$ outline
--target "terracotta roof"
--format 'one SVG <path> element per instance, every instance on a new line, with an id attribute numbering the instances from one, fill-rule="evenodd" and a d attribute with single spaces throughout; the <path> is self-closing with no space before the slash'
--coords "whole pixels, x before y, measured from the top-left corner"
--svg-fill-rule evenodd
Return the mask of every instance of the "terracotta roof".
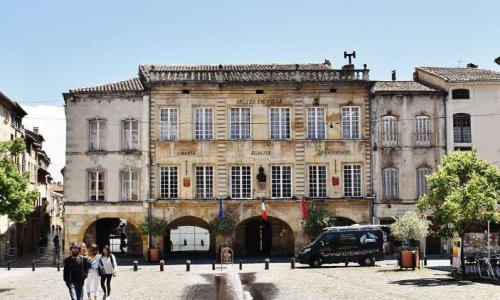
<path id="1" fill-rule="evenodd" d="M 132 78 L 132 79 L 111 83 L 90 87 L 71 89 L 68 91 L 71 93 L 96 93 L 119 92 L 132 92 L 143 91 L 144 88 L 139 78 Z"/>
<path id="2" fill-rule="evenodd" d="M 374 85 L 372 90 L 374 93 L 391 92 L 410 92 L 414 93 L 423 92 L 439 92 L 439 91 L 429 87 L 413 81 L 377 81 Z"/>
<path id="3" fill-rule="evenodd" d="M 151 83 L 160 82 L 260 82 L 312 81 L 353 80 L 368 80 L 368 69 L 362 70 L 335 70 L 331 68 L 329 64 L 324 63 L 318 64 L 309 63 L 307 64 L 249 64 L 227 65 L 152 65 L 147 64 L 139 66 L 139 73 L 144 80 Z"/>
<path id="4" fill-rule="evenodd" d="M 430 73 L 437 76 L 441 78 L 447 82 L 462 82 L 485 81 L 500 81 L 500 73 L 493 71 L 484 69 L 472 68 L 456 68 L 434 67 L 418 67 L 417 70 L 421 70 L 425 72 Z"/>

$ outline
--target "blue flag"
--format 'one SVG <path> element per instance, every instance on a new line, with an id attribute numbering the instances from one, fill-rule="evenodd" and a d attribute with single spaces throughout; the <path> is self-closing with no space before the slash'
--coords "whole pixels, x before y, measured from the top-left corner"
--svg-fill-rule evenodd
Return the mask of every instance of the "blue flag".
<path id="1" fill-rule="evenodd" d="M 220 195 L 219 200 L 219 211 L 218 215 L 219 223 L 221 223 L 223 218 L 223 202 L 222 195 Z"/>

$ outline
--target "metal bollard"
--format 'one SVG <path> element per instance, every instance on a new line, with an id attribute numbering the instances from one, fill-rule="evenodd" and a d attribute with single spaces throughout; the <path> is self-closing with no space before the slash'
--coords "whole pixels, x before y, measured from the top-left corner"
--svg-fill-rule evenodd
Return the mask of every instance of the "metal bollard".
<path id="1" fill-rule="evenodd" d="M 428 257 L 424 256 L 424 266 L 427 266 L 427 258 Z"/>
<path id="2" fill-rule="evenodd" d="M 186 260 L 186 271 L 189 272 L 190 270 L 191 260 Z"/>
<path id="3" fill-rule="evenodd" d="M 138 271 L 138 261 L 136 260 L 134 261 L 133 262 L 133 271 Z"/>
<path id="4" fill-rule="evenodd" d="M 60 264 L 59 260 L 56 261 L 57 266 L 57 270 L 59 273 L 60 269 Z"/>
<path id="5" fill-rule="evenodd" d="M 239 260 L 239 270 L 242 270 L 242 260 Z"/>
<path id="6" fill-rule="evenodd" d="M 271 259 L 267 258 L 265 260 L 265 270 L 269 270 L 269 264 L 270 260 Z"/>
<path id="7" fill-rule="evenodd" d="M 215 270 L 215 261 L 212 261 L 212 270 Z"/>
<path id="8" fill-rule="evenodd" d="M 35 271 L 35 260 L 32 260 L 32 271 Z"/>
<path id="9" fill-rule="evenodd" d="M 9 260 L 7 263 L 8 271 L 10 271 L 11 267 L 11 263 Z"/>
<path id="10" fill-rule="evenodd" d="M 453 257 L 451 254 L 450 259 L 450 265 L 453 265 Z"/>
<path id="11" fill-rule="evenodd" d="M 291 269 L 295 269 L 295 258 L 291 258 Z"/>
<path id="12" fill-rule="evenodd" d="M 160 271 L 164 271 L 164 260 L 160 260 Z"/>

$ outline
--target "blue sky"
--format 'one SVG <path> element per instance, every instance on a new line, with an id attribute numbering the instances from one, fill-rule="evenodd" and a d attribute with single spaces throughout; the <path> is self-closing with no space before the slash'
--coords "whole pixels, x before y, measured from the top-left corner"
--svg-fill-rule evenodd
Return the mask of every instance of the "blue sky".
<path id="1" fill-rule="evenodd" d="M 500 0 L 452 1 L 448 0 L 418 1 L 382 0 L 376 1 L 348 0 L 283 1 L 279 0 L 167 1 L 92 0 L 80 1 L 47 0 L 29 1 L 0 1 L 0 90 L 22 104 L 36 107 L 41 104 L 62 108 L 63 103 L 61 93 L 75 87 L 89 86 L 136 77 L 139 63 L 201 64 L 323 62 L 325 58 L 331 60 L 335 68 L 344 64 L 343 51 L 356 50 L 358 67 L 366 63 L 371 70 L 370 77 L 375 80 L 389 80 L 391 70 L 396 69 L 400 80 L 411 79 L 414 66 L 457 66 L 472 62 L 484 68 L 500 71 L 500 67 L 493 63 L 494 58 L 500 55 Z M 36 119 L 31 114 L 31 122 L 44 122 L 44 110 L 39 108 Z M 47 110 L 47 118 L 53 118 L 53 111 Z"/>

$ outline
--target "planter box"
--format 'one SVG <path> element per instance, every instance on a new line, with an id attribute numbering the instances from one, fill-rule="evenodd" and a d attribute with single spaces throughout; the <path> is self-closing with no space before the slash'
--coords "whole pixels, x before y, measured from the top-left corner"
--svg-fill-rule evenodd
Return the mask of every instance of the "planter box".
<path id="1" fill-rule="evenodd" d="M 158 248 L 152 248 L 148 249 L 148 261 L 151 262 L 159 262 L 160 260 L 160 249 Z"/>
<path id="2" fill-rule="evenodd" d="M 407 269 L 412 268 L 412 270 L 415 270 L 415 268 L 420 268 L 419 251 L 414 251 L 404 250 L 400 252 L 399 261 L 399 265 L 401 269 L 403 268 Z"/>

